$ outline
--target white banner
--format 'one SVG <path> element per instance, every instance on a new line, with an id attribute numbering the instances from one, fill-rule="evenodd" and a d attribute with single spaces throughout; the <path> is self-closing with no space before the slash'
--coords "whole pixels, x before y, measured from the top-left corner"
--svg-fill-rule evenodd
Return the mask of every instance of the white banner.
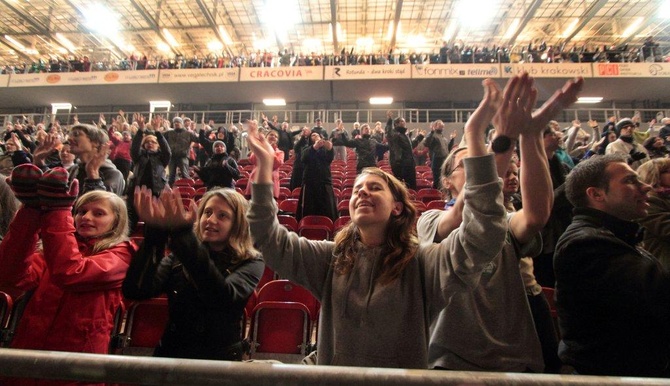
<path id="1" fill-rule="evenodd" d="M 160 70 L 159 79 L 158 83 L 197 83 L 220 82 L 237 82 L 239 78 L 239 68 L 217 68 L 213 69 L 182 69 Z"/>
<path id="2" fill-rule="evenodd" d="M 324 80 L 351 80 L 374 79 L 411 79 L 411 65 L 406 64 L 404 65 L 364 65 L 342 66 L 325 66 Z"/>
<path id="3" fill-rule="evenodd" d="M 309 80 L 323 80 L 323 66 L 299 66 L 295 67 L 278 67 L 240 68 L 240 81 L 282 81 L 286 80 L 290 81 Z"/>
<path id="4" fill-rule="evenodd" d="M 500 65 L 496 63 L 494 64 L 417 64 L 412 66 L 412 78 L 417 79 L 450 78 L 495 78 L 500 77 Z"/>
<path id="5" fill-rule="evenodd" d="M 502 76 L 506 78 L 510 78 L 525 71 L 531 76 L 535 78 L 569 78 L 581 76 L 582 77 L 593 77 L 591 63 L 517 63 L 513 64 L 509 63 L 505 63 L 501 65 L 503 67 Z"/>
<path id="6" fill-rule="evenodd" d="M 10 75 L 6 74 L 0 74 L 0 87 L 8 87 L 9 79 L 10 79 Z"/>
<path id="7" fill-rule="evenodd" d="M 12 74 L 9 80 L 9 87 L 25 87 L 48 86 L 90 85 L 113 84 L 136 84 L 157 83 L 158 77 L 158 70 L 140 70 L 138 71 L 119 71 L 97 72 L 54 73 L 24 74 Z"/>
<path id="8" fill-rule="evenodd" d="M 670 77 L 670 63 L 594 63 L 593 68 L 594 76 L 598 77 Z"/>

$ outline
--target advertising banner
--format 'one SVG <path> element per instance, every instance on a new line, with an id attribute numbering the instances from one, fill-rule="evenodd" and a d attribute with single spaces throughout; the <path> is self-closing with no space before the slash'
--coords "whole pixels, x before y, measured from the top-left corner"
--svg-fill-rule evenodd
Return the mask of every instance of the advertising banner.
<path id="1" fill-rule="evenodd" d="M 90 85 L 115 84 L 140 84 L 157 83 L 158 79 L 158 70 L 143 70 L 139 71 L 114 71 L 92 72 L 56 73 L 14 74 L 9 78 L 9 87 L 26 87 L 49 86 L 68 86 L 75 85 L 79 86 Z"/>
<path id="2" fill-rule="evenodd" d="M 404 65 L 365 65 L 343 66 L 325 66 L 324 80 L 351 80 L 384 79 L 411 79 L 411 64 Z"/>
<path id="3" fill-rule="evenodd" d="M 323 80 L 323 66 L 299 66 L 297 67 L 267 67 L 245 68 L 240 68 L 240 81 L 289 81 L 312 80 Z"/>
<path id="4" fill-rule="evenodd" d="M 490 64 L 417 64 L 412 66 L 412 78 L 415 79 L 454 78 L 496 78 L 500 77 L 500 65 L 496 63 Z"/>
<path id="5" fill-rule="evenodd" d="M 232 68 L 196 69 L 182 69 L 160 70 L 159 79 L 158 83 L 198 83 L 221 82 L 237 82 L 239 78 L 239 68 Z"/>
<path id="6" fill-rule="evenodd" d="M 509 63 L 502 63 L 502 76 L 506 78 L 510 78 L 523 72 L 524 71 L 534 78 L 571 78 L 580 76 L 585 78 L 593 76 L 592 71 L 591 63 L 517 63 L 513 64 Z"/>
<path id="7" fill-rule="evenodd" d="M 595 77 L 670 77 L 670 63 L 593 63 L 593 71 Z"/>

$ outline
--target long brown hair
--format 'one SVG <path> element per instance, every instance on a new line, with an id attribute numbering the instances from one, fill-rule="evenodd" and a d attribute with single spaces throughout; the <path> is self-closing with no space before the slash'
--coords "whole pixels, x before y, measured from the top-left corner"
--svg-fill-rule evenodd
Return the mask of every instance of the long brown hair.
<path id="1" fill-rule="evenodd" d="M 393 196 L 393 200 L 402 203 L 403 208 L 399 215 L 391 215 L 386 227 L 387 238 L 384 247 L 385 256 L 379 283 L 387 284 L 399 278 L 405 268 L 413 258 L 419 244 L 414 224 L 417 216 L 417 211 L 411 200 L 405 185 L 392 175 L 377 168 L 365 168 L 357 178 L 366 175 L 372 175 L 380 177 L 385 180 Z M 360 237 L 358 226 L 352 221 L 347 225 L 335 236 L 334 263 L 335 272 L 339 274 L 347 274 L 352 270 L 357 255 L 356 244 Z"/>
<path id="2" fill-rule="evenodd" d="M 246 215 L 248 207 L 248 203 L 244 196 L 229 188 L 219 188 L 208 192 L 204 195 L 199 204 L 197 211 L 197 218 L 194 228 L 195 234 L 198 240 L 202 241 L 202 232 L 199 219 L 202 217 L 206 204 L 212 197 L 216 196 L 222 199 L 230 206 L 233 211 L 233 220 L 228 239 L 228 244 L 236 256 L 232 256 L 231 263 L 236 264 L 244 260 L 253 258 L 259 255 L 259 252 L 254 248 Z"/>

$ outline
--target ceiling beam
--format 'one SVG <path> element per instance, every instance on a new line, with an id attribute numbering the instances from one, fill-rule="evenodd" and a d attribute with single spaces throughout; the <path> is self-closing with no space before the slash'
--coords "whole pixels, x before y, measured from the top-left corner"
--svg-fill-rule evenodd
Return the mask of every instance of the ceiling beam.
<path id="1" fill-rule="evenodd" d="M 534 0 L 528 8 L 524 14 L 516 30 L 512 36 L 507 43 L 508 46 L 512 46 L 520 34 L 526 26 L 534 17 L 537 11 L 542 4 L 544 0 Z"/>
<path id="2" fill-rule="evenodd" d="M 35 21 L 35 17 L 23 11 L 16 7 L 11 3 L 6 0 L 0 0 L 0 4 L 1 3 L 8 8 L 33 28 L 34 28 L 36 33 L 48 36 L 50 36 L 49 32 L 47 27 Z"/>
<path id="3" fill-rule="evenodd" d="M 333 52 L 339 52 L 339 48 L 337 30 L 337 14 L 338 0 L 330 0 L 331 20 L 331 29 L 333 40 Z"/>
<path id="4" fill-rule="evenodd" d="M 112 46 L 115 50 L 110 50 L 112 53 L 121 58 L 127 57 L 123 48 L 118 46 L 117 43 L 106 37 L 104 37 Z M 70 0 L 63 0 L 67 5 L 76 12 L 80 20 L 85 20 L 86 18 L 77 5 L 76 5 Z M 96 36 L 96 40 L 100 41 L 99 37 Z"/>
<path id="5" fill-rule="evenodd" d="M 16 53 L 21 57 L 32 62 L 35 60 L 29 56 L 26 54 L 21 50 L 17 49 L 18 48 L 13 47 L 4 41 L 0 39 L 0 43 Z"/>
<path id="6" fill-rule="evenodd" d="M 576 36 L 597 13 L 601 9 L 607 4 L 609 0 L 598 0 L 590 6 L 584 14 L 580 17 L 580 21 L 578 25 L 574 29 L 568 37 L 564 39 L 563 45 L 567 44 L 570 40 Z"/>
<path id="7" fill-rule="evenodd" d="M 218 29 L 216 21 L 214 16 L 209 10 L 202 0 L 196 0 L 196 2 L 201 11 L 201 12 L 205 19 L 209 28 L 214 32 L 215 36 L 217 36 L 220 42 L 226 47 L 226 51 L 230 54 L 232 54 L 231 50 L 225 42 L 225 40 Z"/>
<path id="8" fill-rule="evenodd" d="M 397 0 L 395 11 L 393 30 L 391 39 L 390 44 L 390 48 L 393 49 L 395 48 L 397 36 L 398 25 L 400 21 L 400 18 L 403 4 L 403 0 Z"/>

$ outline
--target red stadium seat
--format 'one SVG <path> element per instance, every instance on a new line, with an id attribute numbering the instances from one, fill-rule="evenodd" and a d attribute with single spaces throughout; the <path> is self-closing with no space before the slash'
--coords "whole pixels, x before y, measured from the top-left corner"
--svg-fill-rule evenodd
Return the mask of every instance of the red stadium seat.
<path id="1" fill-rule="evenodd" d="M 417 193 L 416 199 L 417 197 L 417 199 L 423 201 L 421 202 L 427 203 L 434 200 L 441 200 L 442 198 L 442 194 L 439 190 L 431 188 L 426 188 L 424 189 L 420 189 Z"/>
<path id="2" fill-rule="evenodd" d="M 309 346 L 310 320 L 308 308 L 303 303 L 266 301 L 258 303 L 254 308 L 252 316 L 250 338 L 250 357 L 253 358 L 257 353 L 294 354 L 305 356 Z"/>
<path id="3" fill-rule="evenodd" d="M 265 266 L 263 275 L 260 279 L 259 283 L 257 285 L 256 290 L 259 291 L 268 283 L 273 281 L 277 279 L 277 275 L 276 274 L 272 269 L 267 266 Z"/>
<path id="4" fill-rule="evenodd" d="M 241 178 L 236 181 L 235 186 L 241 188 L 239 189 L 245 190 L 249 181 L 249 179 L 247 178 Z"/>
<path id="5" fill-rule="evenodd" d="M 346 200 L 342 200 L 338 203 L 337 208 L 339 217 L 340 216 L 350 216 L 349 209 L 349 201 L 347 198 Z"/>
<path id="6" fill-rule="evenodd" d="M 179 193 L 182 198 L 191 198 L 195 195 L 196 191 L 192 186 L 175 186 L 175 188 Z"/>
<path id="7" fill-rule="evenodd" d="M 180 186 L 186 186 L 191 187 L 195 184 L 195 180 L 190 178 L 180 178 L 175 181 L 174 184 L 175 187 Z"/>
<path id="8" fill-rule="evenodd" d="M 426 209 L 429 210 L 436 209 L 440 210 L 444 210 L 445 208 L 445 201 L 443 200 L 432 200 L 426 204 Z"/>
<path id="9" fill-rule="evenodd" d="M 302 218 L 298 225 L 298 234 L 312 240 L 330 240 L 333 233 L 333 223 L 330 218 L 323 216 L 308 215 Z"/>
<path id="10" fill-rule="evenodd" d="M 341 216 L 334 222 L 333 227 L 334 234 L 335 234 L 352 220 L 349 216 Z"/>
<path id="11" fill-rule="evenodd" d="M 13 306 L 13 301 L 10 295 L 0 290 L 0 329 L 5 329 L 9 320 Z"/>
<path id="12" fill-rule="evenodd" d="M 284 226 L 289 230 L 297 233 L 298 231 L 298 223 L 295 217 L 288 215 L 277 215 L 280 224 Z"/>
<path id="13" fill-rule="evenodd" d="M 285 213 L 285 214 L 289 214 L 295 216 L 297 212 L 298 203 L 298 199 L 284 199 L 279 205 L 279 210 Z"/>
<path id="14" fill-rule="evenodd" d="M 168 319 L 168 309 L 167 298 L 162 297 L 136 302 L 129 307 L 125 328 L 123 334 L 124 343 L 120 353 L 126 355 L 151 355 L 154 349 L 158 344 L 167 325 Z"/>

